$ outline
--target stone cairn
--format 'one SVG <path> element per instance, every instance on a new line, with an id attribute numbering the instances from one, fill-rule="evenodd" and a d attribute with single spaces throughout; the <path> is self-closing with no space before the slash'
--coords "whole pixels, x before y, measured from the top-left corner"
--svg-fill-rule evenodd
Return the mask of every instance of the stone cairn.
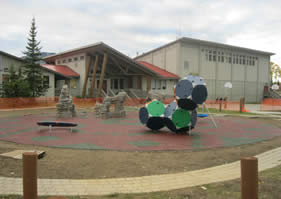
<path id="1" fill-rule="evenodd" d="M 75 117 L 76 115 L 75 106 L 72 102 L 72 97 L 69 92 L 68 86 L 67 85 L 63 85 L 59 98 L 59 102 L 56 104 L 57 112 L 57 117 L 60 118 L 64 118 Z"/>
<path id="2" fill-rule="evenodd" d="M 95 111 L 96 117 L 104 119 L 115 118 L 125 117 L 126 115 L 125 109 L 123 104 L 127 97 L 127 93 L 125 92 L 121 92 L 117 95 L 113 97 L 107 97 L 105 98 L 103 103 L 97 103 L 95 107 Z M 113 112 L 110 112 L 110 109 L 111 105 L 115 105 L 114 110 Z"/>

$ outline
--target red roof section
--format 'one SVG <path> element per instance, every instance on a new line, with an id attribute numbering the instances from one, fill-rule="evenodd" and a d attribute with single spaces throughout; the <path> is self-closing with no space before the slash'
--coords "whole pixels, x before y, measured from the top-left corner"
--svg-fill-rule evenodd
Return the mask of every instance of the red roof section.
<path id="1" fill-rule="evenodd" d="M 45 64 L 41 64 L 41 66 L 47 69 L 56 73 L 58 73 L 64 76 L 71 77 L 80 77 L 80 74 L 77 73 L 67 66 L 63 65 L 57 65 Z"/>
<path id="2" fill-rule="evenodd" d="M 136 61 L 141 64 L 150 70 L 155 72 L 164 78 L 178 78 L 176 79 L 180 78 L 180 77 L 173 73 L 167 71 L 159 67 L 154 65 L 147 62 L 141 61 Z"/>

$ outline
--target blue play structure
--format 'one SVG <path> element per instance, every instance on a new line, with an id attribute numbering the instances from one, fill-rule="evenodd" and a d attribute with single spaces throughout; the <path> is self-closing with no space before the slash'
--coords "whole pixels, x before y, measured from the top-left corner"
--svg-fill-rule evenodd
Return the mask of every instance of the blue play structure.
<path id="1" fill-rule="evenodd" d="M 217 128 L 216 122 L 215 121 L 213 117 L 210 113 L 208 109 L 205 104 L 204 102 L 202 105 L 202 113 L 198 113 L 197 116 L 199 118 L 205 118 L 209 116 L 210 114 L 211 120 L 212 122 L 215 127 Z M 205 107 L 206 109 L 209 114 L 205 113 L 204 114 Z"/>
<path id="2" fill-rule="evenodd" d="M 202 118 L 208 117 L 208 114 L 200 113 L 199 114 L 198 112 L 197 117 Z"/>

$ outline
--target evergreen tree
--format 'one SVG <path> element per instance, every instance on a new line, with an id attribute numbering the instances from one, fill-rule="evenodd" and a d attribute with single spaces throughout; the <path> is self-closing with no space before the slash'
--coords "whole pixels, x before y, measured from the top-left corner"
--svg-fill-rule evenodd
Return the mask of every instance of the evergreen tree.
<path id="1" fill-rule="evenodd" d="M 30 97 L 31 93 L 30 91 L 28 82 L 25 80 L 20 69 L 19 70 L 18 72 L 15 71 L 13 66 L 12 65 L 9 69 L 9 73 L 7 75 L 7 79 L 3 81 L 2 85 L 1 94 L 2 97 L 8 97 L 6 98 L 15 97 Z"/>
<path id="2" fill-rule="evenodd" d="M 26 62 L 23 67 L 25 68 L 24 73 L 25 76 L 30 88 L 32 94 L 30 95 L 33 97 L 38 97 L 44 95 L 48 88 L 43 83 L 42 69 L 39 63 L 41 59 L 41 54 L 40 49 L 41 51 L 40 42 L 37 42 L 36 37 L 37 34 L 35 22 L 35 18 L 32 19 L 31 27 L 27 44 L 26 49 L 27 50 L 23 52 L 25 56 L 24 60 Z"/>

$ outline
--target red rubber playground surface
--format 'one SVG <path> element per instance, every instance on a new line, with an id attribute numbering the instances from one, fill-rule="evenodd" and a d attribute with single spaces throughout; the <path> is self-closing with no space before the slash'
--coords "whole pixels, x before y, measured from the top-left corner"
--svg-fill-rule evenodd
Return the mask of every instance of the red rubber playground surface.
<path id="1" fill-rule="evenodd" d="M 122 119 L 109 119 L 107 120 L 97 119 L 93 113 L 85 113 L 79 117 L 61 121 L 73 122 L 78 123 L 78 127 L 74 128 L 72 133 L 69 128 L 58 128 L 54 127 L 50 133 L 48 127 L 43 127 L 39 130 L 36 121 L 55 121 L 55 114 L 30 115 L 15 117 L 0 118 L 0 140 L 9 141 L 22 144 L 28 144 L 53 147 L 80 149 L 94 149 L 129 151 L 147 151 L 205 149 L 221 147 L 228 147 L 259 142 L 281 135 L 281 129 L 270 124 L 260 122 L 256 120 L 236 117 L 215 117 L 218 128 L 215 128 L 209 118 L 199 119 L 195 129 L 192 130 L 190 136 L 183 134 L 177 134 L 170 132 L 166 127 L 156 132 L 152 132 L 140 123 L 138 117 L 138 112 L 127 112 L 127 117 Z"/>

